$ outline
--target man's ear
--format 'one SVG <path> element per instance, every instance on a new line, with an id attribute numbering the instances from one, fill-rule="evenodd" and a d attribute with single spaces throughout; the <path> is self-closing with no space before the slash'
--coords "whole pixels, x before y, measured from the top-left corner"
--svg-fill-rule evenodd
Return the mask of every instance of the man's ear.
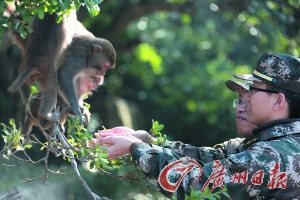
<path id="1" fill-rule="evenodd" d="M 282 108 L 283 106 L 288 104 L 288 103 L 284 95 L 285 94 L 279 93 L 277 96 L 276 101 L 273 108 L 276 110 L 278 110 Z"/>

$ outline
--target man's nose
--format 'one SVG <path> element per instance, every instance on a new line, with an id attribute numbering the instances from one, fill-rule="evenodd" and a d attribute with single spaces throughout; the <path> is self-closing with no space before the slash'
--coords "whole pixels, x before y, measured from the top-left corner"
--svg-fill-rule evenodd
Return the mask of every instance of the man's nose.
<path id="1" fill-rule="evenodd" d="M 244 99 L 247 100 L 249 102 L 251 95 L 251 91 L 249 89 L 246 94 L 245 92 Z"/>
<path id="2" fill-rule="evenodd" d="M 241 100 L 238 106 L 237 105 L 237 110 L 242 111 L 246 111 L 249 103 L 246 99 L 241 99 Z"/>

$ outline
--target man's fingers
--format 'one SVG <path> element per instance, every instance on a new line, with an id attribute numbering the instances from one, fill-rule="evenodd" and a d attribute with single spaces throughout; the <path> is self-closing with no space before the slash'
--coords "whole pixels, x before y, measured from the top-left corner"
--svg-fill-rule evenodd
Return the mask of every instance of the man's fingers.
<path id="1" fill-rule="evenodd" d="M 108 158 L 108 160 L 113 160 L 117 158 L 119 156 L 109 155 Z"/>
<path id="2" fill-rule="evenodd" d="M 113 138 L 109 136 L 107 137 L 106 137 L 98 139 L 98 143 L 101 144 L 108 144 L 106 143 L 112 144 L 113 142 Z"/>
<path id="3" fill-rule="evenodd" d="M 134 130 L 130 128 L 122 126 L 117 127 L 113 128 L 115 132 L 125 132 L 123 131 L 133 132 Z"/>
<path id="4" fill-rule="evenodd" d="M 107 130 L 101 130 L 97 132 L 99 133 L 111 133 L 115 132 L 111 129 L 105 129 Z"/>
<path id="5" fill-rule="evenodd" d="M 111 136 L 116 136 L 116 134 L 112 133 L 100 133 L 98 134 L 99 138 L 101 138 Z"/>

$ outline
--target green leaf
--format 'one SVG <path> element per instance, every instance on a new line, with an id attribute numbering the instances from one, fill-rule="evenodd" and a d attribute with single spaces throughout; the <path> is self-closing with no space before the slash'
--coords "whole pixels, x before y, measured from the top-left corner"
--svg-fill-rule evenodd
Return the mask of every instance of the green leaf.
<path id="1" fill-rule="evenodd" d="M 5 1 L 1 1 L 0 4 L 1 7 L 6 7 L 6 5 L 7 5 Z"/>
<path id="2" fill-rule="evenodd" d="M 83 102 L 83 106 L 88 109 L 90 109 L 91 106 L 89 106 L 91 105 L 85 102 Z"/>
<path id="3" fill-rule="evenodd" d="M 106 159 L 107 157 L 108 159 L 108 154 L 101 154 L 101 157 Z"/>
<path id="4" fill-rule="evenodd" d="M 194 191 L 194 195 L 197 196 L 203 195 L 202 194 L 202 192 L 200 191 Z"/>
<path id="5" fill-rule="evenodd" d="M 27 144 L 22 147 L 24 148 L 30 148 L 28 149 L 32 148 L 32 145 L 31 144 Z"/>
<path id="6" fill-rule="evenodd" d="M 210 187 L 206 187 L 204 191 L 203 190 L 203 195 L 208 195 L 210 193 L 209 188 Z"/>
<path id="7" fill-rule="evenodd" d="M 69 3 L 61 0 L 57 1 L 59 2 L 60 9 L 62 10 L 66 10 L 67 6 L 67 3 Z"/>
<path id="8" fill-rule="evenodd" d="M 0 20 L 0 24 L 3 24 L 8 22 L 9 20 L 7 18 L 3 18 L 1 19 Z"/>
<path id="9" fill-rule="evenodd" d="M 20 26 L 19 31 L 22 38 L 24 39 L 28 36 L 27 35 L 26 31 L 25 31 L 23 26 Z"/>
<path id="10" fill-rule="evenodd" d="M 81 6 L 81 4 L 79 0 L 75 0 L 74 2 L 76 11 L 78 11 Z"/>
<path id="11" fill-rule="evenodd" d="M 32 85 L 30 88 L 31 90 L 31 96 L 39 92 L 39 91 L 36 87 Z"/>
<path id="12" fill-rule="evenodd" d="M 3 35 L 4 31 L 4 29 L 1 25 L 0 27 L 0 35 Z"/>
<path id="13" fill-rule="evenodd" d="M 15 123 L 14 119 L 10 119 L 9 122 L 10 126 L 15 129 Z"/>
<path id="14" fill-rule="evenodd" d="M 104 0 L 91 0 L 91 2 L 95 5 L 101 4 L 100 3 Z"/>
<path id="15" fill-rule="evenodd" d="M 100 12 L 100 8 L 97 6 L 93 6 L 89 11 L 91 17 L 93 17 L 97 16 Z"/>
<path id="16" fill-rule="evenodd" d="M 22 14 L 22 18 L 26 20 L 27 20 L 32 17 L 31 14 L 30 10 L 24 10 L 26 11 Z"/>
<path id="17" fill-rule="evenodd" d="M 56 0 L 51 0 L 51 2 L 53 5 L 57 5 L 58 3 L 58 1 Z"/>
<path id="18" fill-rule="evenodd" d="M 223 195 L 229 198 L 230 198 L 230 195 L 226 192 L 222 192 Z"/>
<path id="19" fill-rule="evenodd" d="M 163 142 L 164 144 L 167 140 L 167 137 L 164 133 L 163 138 Z"/>
<path id="20" fill-rule="evenodd" d="M 95 167 L 95 165 L 94 161 L 91 161 L 89 165 L 89 169 L 94 169 Z"/>
<path id="21" fill-rule="evenodd" d="M 56 23 L 60 23 L 62 21 L 63 17 L 62 13 L 61 15 L 59 15 L 56 19 Z"/>
<path id="22" fill-rule="evenodd" d="M 81 150 L 82 156 L 84 156 L 88 154 L 88 152 L 86 148 L 82 148 Z"/>
<path id="23" fill-rule="evenodd" d="M 100 161 L 101 163 L 100 159 L 100 155 L 97 156 L 96 164 L 96 168 L 99 168 L 100 166 Z"/>
<path id="24" fill-rule="evenodd" d="M 44 17 L 44 9 L 40 7 L 38 7 L 36 8 L 37 14 L 39 19 L 43 19 Z"/>
<path id="25" fill-rule="evenodd" d="M 165 126 L 161 124 L 159 125 L 158 125 L 156 130 L 159 131 L 163 129 L 164 127 Z"/>
<path id="26" fill-rule="evenodd" d="M 100 157 L 100 163 L 105 166 L 106 166 L 110 163 L 105 159 Z"/>

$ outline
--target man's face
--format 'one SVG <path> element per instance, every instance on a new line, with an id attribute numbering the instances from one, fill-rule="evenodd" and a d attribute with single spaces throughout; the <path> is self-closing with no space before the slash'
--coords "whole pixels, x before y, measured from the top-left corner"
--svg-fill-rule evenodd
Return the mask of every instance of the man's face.
<path id="1" fill-rule="evenodd" d="M 272 109 L 272 108 L 276 102 L 276 96 L 274 96 L 278 94 L 273 93 L 269 93 L 262 91 L 255 90 L 251 90 L 245 94 L 245 99 L 249 102 L 247 106 L 248 120 L 252 123 L 257 125 L 261 125 L 268 122 L 273 120 Z M 253 88 L 266 89 L 267 84 L 263 83 L 257 82 L 253 82 Z"/>
<path id="2" fill-rule="evenodd" d="M 236 108 L 236 120 L 237 130 L 239 134 L 246 138 L 254 137 L 253 136 L 251 130 L 257 126 L 253 124 L 248 121 L 247 107 L 241 104 Z M 242 99 L 243 99 L 245 95 L 248 91 L 244 89 L 243 89 L 239 95 L 239 98 Z"/>

